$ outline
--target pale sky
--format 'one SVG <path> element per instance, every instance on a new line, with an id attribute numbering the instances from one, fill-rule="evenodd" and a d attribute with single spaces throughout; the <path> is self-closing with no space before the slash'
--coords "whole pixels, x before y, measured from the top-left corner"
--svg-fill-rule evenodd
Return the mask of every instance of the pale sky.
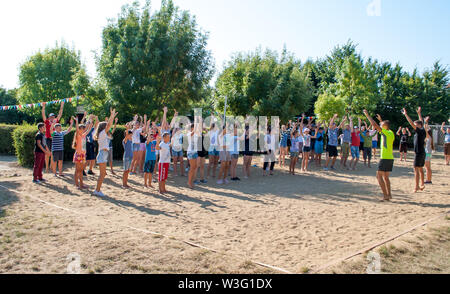
<path id="1" fill-rule="evenodd" d="M 335 45 L 343 44 L 350 38 L 357 44 L 364 57 L 371 56 L 383 61 L 398 62 L 410 71 L 416 67 L 421 71 L 432 66 L 434 61 L 439 60 L 445 65 L 450 65 L 450 1 L 444 0 L 306 0 L 175 0 L 175 4 L 195 15 L 201 28 L 210 33 L 209 45 L 217 64 L 218 72 L 233 52 L 254 50 L 259 46 L 280 51 L 284 45 L 299 58 L 303 61 L 312 58 L 324 57 Z M 80 0 L 76 1 L 58 0 L 17 0 L 0 2 L 0 30 L 2 41 L 0 48 L 0 86 L 10 89 L 18 86 L 18 67 L 26 58 L 39 50 L 54 46 L 57 41 L 63 40 L 68 44 L 81 51 L 82 61 L 86 64 L 90 77 L 96 76 L 93 50 L 99 51 L 101 47 L 101 33 L 109 18 L 115 18 L 120 11 L 121 6 L 132 1 L 120 0 Z M 159 9 L 160 0 L 152 1 L 154 9 Z M 371 9 L 366 10 L 372 2 Z"/>

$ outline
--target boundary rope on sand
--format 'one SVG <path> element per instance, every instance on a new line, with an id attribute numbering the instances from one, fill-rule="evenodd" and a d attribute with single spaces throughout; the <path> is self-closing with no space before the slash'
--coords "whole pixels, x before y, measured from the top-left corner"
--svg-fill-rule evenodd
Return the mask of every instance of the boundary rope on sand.
<path id="1" fill-rule="evenodd" d="M 130 229 L 135 231 L 163 237 L 183 243 L 198 248 L 206 250 L 212 252 L 224 255 L 233 256 L 238 259 L 245 261 L 248 261 L 256 265 L 267 268 L 287 274 L 293 274 L 293 273 L 285 269 L 270 265 L 251 260 L 248 260 L 240 256 L 223 252 L 198 244 L 188 241 L 179 239 L 174 237 L 159 233 L 143 229 L 136 228 L 131 226 L 120 224 L 112 221 L 106 218 L 102 218 L 112 224 L 113 224 Z M 78 215 L 89 217 L 94 217 L 94 216 L 74 210 L 64 207 L 55 204 L 41 199 L 35 196 L 29 195 L 24 192 L 9 188 L 0 184 L 0 187 L 6 190 L 20 194 L 24 195 L 44 204 Z"/>
<path id="2" fill-rule="evenodd" d="M 383 240 L 372 245 L 347 256 L 342 258 L 337 259 L 322 266 L 317 269 L 313 270 L 312 273 L 318 273 L 323 270 L 331 266 L 341 262 L 345 261 L 354 257 L 362 254 L 396 239 L 411 232 L 412 231 L 424 226 L 431 222 L 440 218 L 450 213 L 450 211 L 441 214 L 415 226 L 399 234 L 395 235 L 394 236 Z"/>

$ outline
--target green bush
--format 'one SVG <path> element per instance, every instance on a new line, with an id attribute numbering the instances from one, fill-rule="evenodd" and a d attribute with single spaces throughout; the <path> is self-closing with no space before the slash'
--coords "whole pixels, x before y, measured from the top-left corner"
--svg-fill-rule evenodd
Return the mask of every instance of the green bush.
<path id="1" fill-rule="evenodd" d="M 36 126 L 30 125 L 23 125 L 17 127 L 13 132 L 13 136 L 14 146 L 17 158 L 20 165 L 25 167 L 29 167 L 33 166 L 34 160 L 34 155 L 35 137 L 38 130 Z"/>
<path id="2" fill-rule="evenodd" d="M 10 155 L 14 155 L 15 151 L 13 141 L 13 131 L 19 126 L 17 125 L 12 125 L 0 124 L 0 154 Z"/>

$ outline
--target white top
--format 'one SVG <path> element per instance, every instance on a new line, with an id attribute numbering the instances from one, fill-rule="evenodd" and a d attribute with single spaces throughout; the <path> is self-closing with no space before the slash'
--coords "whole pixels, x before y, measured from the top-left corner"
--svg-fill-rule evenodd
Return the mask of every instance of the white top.
<path id="1" fill-rule="evenodd" d="M 109 139 L 105 130 L 102 130 L 98 136 L 99 151 L 100 150 L 109 150 L 109 143 L 110 139 Z"/>
<path id="2" fill-rule="evenodd" d="M 210 146 L 217 147 L 219 145 L 218 138 L 219 131 L 217 130 L 213 131 L 211 131 L 209 132 L 210 142 Z"/>
<path id="3" fill-rule="evenodd" d="M 189 132 L 187 135 L 188 143 L 188 147 L 187 152 L 197 152 L 198 150 L 197 143 L 198 145 L 198 138 L 199 138 L 197 134 L 192 135 L 193 132 Z"/>
<path id="4" fill-rule="evenodd" d="M 266 150 L 270 150 L 274 151 L 276 150 L 275 145 L 275 136 L 273 135 L 266 134 L 264 138 L 264 139 L 266 146 Z"/>
<path id="5" fill-rule="evenodd" d="M 160 158 L 159 163 L 170 163 L 171 161 L 170 148 L 170 144 L 168 143 L 161 142 L 159 146 L 160 146 Z"/>
<path id="6" fill-rule="evenodd" d="M 225 134 L 225 136 L 221 135 L 219 137 L 220 144 L 219 149 L 222 151 L 230 151 L 232 147 L 233 141 L 233 136 L 229 134 Z M 225 145 L 225 149 L 224 147 Z"/>
<path id="7" fill-rule="evenodd" d="M 303 140 L 305 148 L 306 147 L 311 147 L 311 136 L 309 135 L 303 135 Z"/>
<path id="8" fill-rule="evenodd" d="M 140 135 L 142 131 L 142 128 L 138 128 L 140 129 L 133 130 L 132 139 L 132 143 L 135 144 L 139 144 L 141 143 L 140 139 Z"/>
<path id="9" fill-rule="evenodd" d="M 171 140 L 172 144 L 172 150 L 176 152 L 178 152 L 182 151 L 183 146 L 182 141 L 183 136 L 182 132 L 177 132 L 172 138 Z"/>

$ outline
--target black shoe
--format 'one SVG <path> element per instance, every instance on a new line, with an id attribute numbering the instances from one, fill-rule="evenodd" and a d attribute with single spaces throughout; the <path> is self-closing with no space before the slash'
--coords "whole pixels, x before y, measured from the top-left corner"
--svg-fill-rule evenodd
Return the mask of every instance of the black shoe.
<path id="1" fill-rule="evenodd" d="M 237 177 L 234 179 L 237 181 L 241 181 L 241 179 Z"/>
<path id="2" fill-rule="evenodd" d="M 87 175 L 85 171 L 83 171 L 83 176 L 85 176 L 86 178 Z"/>
<path id="3" fill-rule="evenodd" d="M 92 170 L 89 170 L 88 173 L 90 175 L 95 175 Z"/>

